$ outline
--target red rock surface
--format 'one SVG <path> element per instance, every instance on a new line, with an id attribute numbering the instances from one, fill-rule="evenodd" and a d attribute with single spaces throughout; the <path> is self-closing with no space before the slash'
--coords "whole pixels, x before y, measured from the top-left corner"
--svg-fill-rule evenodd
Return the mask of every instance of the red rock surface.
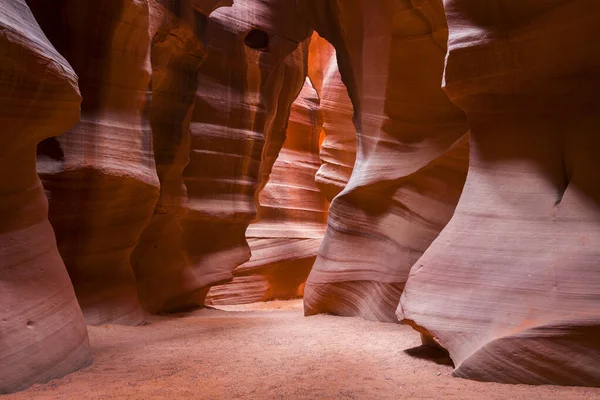
<path id="1" fill-rule="evenodd" d="M 182 300 L 198 289 L 198 283 L 183 250 L 183 222 L 188 211 L 187 190 L 183 182 L 182 174 L 189 161 L 190 145 L 190 125 L 197 86 L 199 68 L 205 57 L 205 33 L 194 29 L 198 23 L 202 23 L 218 4 L 216 0 L 206 0 L 202 2 L 188 3 L 150 1 L 150 19 L 152 38 L 151 56 L 152 68 L 152 103 L 150 112 L 155 162 L 160 185 L 160 196 L 149 224 L 144 231 L 132 256 L 132 263 L 136 278 L 139 297 L 143 307 L 150 312 L 168 311 L 182 307 Z"/>
<path id="2" fill-rule="evenodd" d="M 158 183 L 152 148 L 152 134 L 149 121 L 150 94 L 150 43 L 148 2 L 140 0 L 103 1 L 65 0 L 51 4 L 45 0 L 28 0 L 46 34 L 77 72 L 82 96 L 81 121 L 66 134 L 56 139 L 51 139 L 40 146 L 38 169 L 50 201 L 50 220 L 56 232 L 59 250 L 64 260 L 88 324 L 118 323 L 127 324 L 141 324 L 144 318 L 137 295 L 136 283 L 130 262 L 130 256 L 151 216 L 158 194 Z"/>
<path id="3" fill-rule="evenodd" d="M 183 174 L 189 200 L 189 211 L 185 220 L 184 249 L 194 271 L 198 289 L 184 302 L 192 304 L 202 304 L 210 286 L 233 279 L 232 271 L 251 257 L 245 235 L 246 228 L 256 216 L 258 203 L 257 194 L 264 185 L 285 138 L 285 131 L 292 103 L 302 88 L 307 71 L 308 41 L 310 30 L 302 17 L 297 13 L 294 1 L 271 0 L 267 1 L 239 0 L 231 7 L 221 8 L 212 13 L 207 21 L 206 32 L 208 38 L 207 58 L 200 68 L 198 90 L 191 119 L 191 144 L 190 161 Z"/>
<path id="4" fill-rule="evenodd" d="M 323 312 L 345 315 L 357 315 L 383 321 L 396 321 L 395 310 L 410 269 L 451 217 L 465 179 L 467 163 L 466 121 L 462 112 L 450 102 L 440 87 L 443 70 L 447 32 L 442 4 L 437 1 L 422 1 L 415 5 L 411 2 L 333 1 L 302 0 L 298 3 L 310 17 L 319 33 L 336 47 L 340 71 L 356 110 L 357 156 L 352 175 L 346 187 L 333 201 L 330 208 L 328 229 L 305 289 L 305 311 L 307 315 Z"/>
<path id="5" fill-rule="evenodd" d="M 356 156 L 356 131 L 353 121 L 354 110 L 345 85 L 339 72 L 335 50 L 333 46 L 315 32 L 311 41 L 309 57 L 309 75 L 320 97 L 320 109 L 323 116 L 323 132 L 325 136 L 320 149 L 321 166 L 316 174 L 315 181 L 320 190 L 330 201 L 344 189 L 351 175 Z"/>
<path id="6" fill-rule="evenodd" d="M 467 112 L 471 128 L 471 161 L 465 189 L 452 220 L 413 268 L 397 314 L 432 337 L 450 352 L 456 367 L 455 376 L 487 381 L 536 384 L 600 385 L 600 269 L 598 265 L 600 238 L 600 189 L 598 177 L 600 142 L 597 92 L 600 85 L 597 71 L 600 66 L 597 38 L 600 34 L 600 3 L 580 0 L 564 1 L 485 2 L 464 0 L 447 0 L 445 4 L 450 29 L 449 50 L 444 85 L 451 99 Z"/>
<path id="7" fill-rule="evenodd" d="M 464 398 L 464 386 L 490 398 L 593 395 L 594 391 L 426 381 L 427 363 L 404 355 L 428 356 L 432 348 L 402 349 L 388 343 L 411 343 L 396 335 L 409 327 L 320 316 L 296 322 L 287 315 L 241 317 L 208 310 L 172 317 L 151 317 L 148 326 L 114 326 L 109 324 L 142 325 L 145 311 L 157 313 L 202 305 L 211 286 L 210 303 L 238 303 L 305 294 L 304 314 L 329 313 L 391 322 L 404 321 L 422 334 L 423 343 L 446 347 L 460 377 L 494 382 L 600 386 L 600 186 L 598 181 L 600 53 L 594 39 L 600 36 L 600 4 L 590 0 L 499 1 L 455 0 L 55 0 L 4 0 L 0 5 L 0 245 L 0 393 L 11 392 L 73 372 L 92 362 L 84 318 L 101 345 L 94 350 L 103 364 L 23 395 L 55 396 L 137 397 L 141 386 L 155 394 L 199 397 L 186 383 L 198 378 L 205 397 L 326 396 L 446 395 Z M 363 337 L 377 326 L 391 335 Z M 327 198 L 333 201 L 323 240 L 327 208 Z M 198 323 L 215 327 L 198 336 Z M 164 367 L 169 374 L 170 388 L 164 388 Z"/>
<path id="8" fill-rule="evenodd" d="M 250 225 L 245 233 L 252 253 L 250 260 L 236 268 L 233 273 L 233 282 L 211 288 L 207 298 L 207 304 L 234 304 L 290 298 L 302 296 L 304 284 L 313 264 L 326 227 L 328 202 L 315 185 L 315 175 L 320 165 L 319 150 L 322 121 L 317 92 L 307 78 L 302 90 L 292 106 L 284 144 L 272 169 L 268 182 L 259 195 L 258 221 Z"/>
<path id="9" fill-rule="evenodd" d="M 48 41 L 23 0 L 4 0 L 0 5 L 0 133 L 1 140 L 0 153 L 0 394 L 23 389 L 34 383 L 61 377 L 89 364 L 91 360 L 87 331 L 70 281 L 57 249 L 54 233 L 48 221 L 48 204 L 40 181 L 36 173 L 36 145 L 46 138 L 63 133 L 78 121 L 80 98 L 75 71 Z"/>

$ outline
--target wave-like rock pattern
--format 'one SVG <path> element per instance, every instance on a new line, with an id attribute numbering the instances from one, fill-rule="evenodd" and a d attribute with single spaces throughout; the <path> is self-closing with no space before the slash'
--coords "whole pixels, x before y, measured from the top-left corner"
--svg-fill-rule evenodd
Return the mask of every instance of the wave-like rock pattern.
<path id="1" fill-rule="evenodd" d="M 183 182 L 182 174 L 189 161 L 190 145 L 190 123 L 196 94 L 199 68 L 205 57 L 205 32 L 194 28 L 206 20 L 208 14 L 220 4 L 215 0 L 206 0 L 195 4 L 161 1 L 150 1 L 150 18 L 152 41 L 151 53 L 152 71 L 152 103 L 150 112 L 155 162 L 160 185 L 160 196 L 149 225 L 144 231 L 132 256 L 132 263 L 136 278 L 139 298 L 145 310 L 153 313 L 176 310 L 187 307 L 186 299 L 200 287 L 183 250 L 183 225 L 188 209 L 187 190 Z"/>
<path id="2" fill-rule="evenodd" d="M 450 29 L 449 46 L 444 86 L 451 99 L 467 112 L 471 128 L 471 161 L 464 191 L 453 218 L 437 239 L 413 268 L 398 310 L 398 315 L 446 348 L 455 362 L 457 376 L 487 381 L 535 384 L 600 385 L 600 269 L 598 265 L 600 242 L 600 184 L 598 176 L 600 147 L 598 101 L 600 56 L 595 38 L 600 36 L 600 3 L 581 0 L 537 1 L 484 3 L 474 0 L 447 0 L 445 4 Z"/>
<path id="3" fill-rule="evenodd" d="M 354 110 L 345 85 L 339 72 L 335 49 L 332 45 L 315 32 L 311 41 L 309 57 L 309 75 L 320 97 L 320 107 L 323 118 L 323 130 L 325 137 L 321 145 L 320 154 L 322 164 L 315 177 L 316 185 L 326 197 L 330 201 L 344 189 L 350 178 L 356 157 L 356 131 L 353 121 Z"/>
<path id="4" fill-rule="evenodd" d="M 322 120 L 316 91 L 307 78 L 302 90 L 292 106 L 284 144 L 272 169 L 268 182 L 259 195 L 258 221 L 248 227 L 246 234 L 252 255 L 249 261 L 236 268 L 233 273 L 234 278 L 231 283 L 211 288 L 206 302 L 213 304 L 230 304 L 291 298 L 302 296 L 304 284 L 316 257 L 318 248 L 325 233 L 328 203 L 315 184 L 314 177 L 320 165 L 319 149 Z"/>
<path id="5" fill-rule="evenodd" d="M 68 270 L 87 323 L 96 325 L 105 323 L 140 324 L 145 319 L 137 295 L 136 284 L 130 261 L 130 256 L 151 216 L 158 196 L 159 187 L 152 148 L 152 136 L 149 122 L 151 69 L 150 58 L 149 10 L 147 0 L 64 0 L 53 2 L 42 0 L 27 0 L 49 39 L 71 64 L 78 75 L 82 98 L 81 121 L 65 135 L 42 143 L 38 152 L 38 171 L 48 195 L 50 206 L 49 218 L 55 230 L 59 249 Z"/>
<path id="6" fill-rule="evenodd" d="M 386 321 L 396 321 L 395 310 L 411 267 L 449 220 L 462 190 L 468 162 L 467 127 L 463 112 L 451 103 L 440 87 L 443 72 L 447 33 L 444 11 L 440 1 L 400 1 L 396 2 L 303 0 L 298 3 L 311 19 L 319 34 L 335 46 L 340 72 L 354 106 L 357 137 L 357 156 L 350 180 L 343 191 L 332 201 L 327 232 L 306 285 L 304 302 L 306 315 L 325 312 L 343 315 L 356 315 Z"/>
<path id="7" fill-rule="evenodd" d="M 78 121 L 81 98 L 77 86 L 77 76 L 69 64 L 49 42 L 23 0 L 4 0 L 0 5 L 0 133 L 1 140 L 0 153 L 0 394 L 24 389 L 32 384 L 46 382 L 91 364 L 91 356 L 86 327 L 69 278 L 57 249 L 54 233 L 48 219 L 48 203 L 36 171 L 36 144 L 46 138 L 63 133 Z"/>
<path id="8" fill-rule="evenodd" d="M 291 0 L 237 0 L 232 7 L 220 8 L 211 14 L 206 24 L 207 46 L 207 58 L 200 68 L 198 90 L 191 119 L 191 144 L 190 161 L 183 174 L 189 200 L 189 211 L 185 219 L 184 244 L 186 255 L 191 263 L 200 288 L 187 302 L 201 305 L 210 287 L 233 279 L 232 271 L 251 257 L 244 231 L 257 215 L 258 193 L 264 185 L 283 143 L 291 106 L 301 89 L 307 74 L 308 40 L 311 31 Z"/>

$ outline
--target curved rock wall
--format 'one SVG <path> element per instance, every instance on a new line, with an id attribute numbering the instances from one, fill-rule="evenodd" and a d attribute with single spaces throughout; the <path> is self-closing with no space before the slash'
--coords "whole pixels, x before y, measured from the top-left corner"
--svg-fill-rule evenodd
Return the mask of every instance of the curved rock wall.
<path id="1" fill-rule="evenodd" d="M 268 182 L 259 195 L 259 219 L 248 227 L 246 235 L 252 255 L 249 261 L 236 268 L 233 273 L 233 282 L 211 288 L 207 300 L 209 304 L 234 304 L 290 298 L 302 296 L 304 284 L 314 261 L 326 227 L 328 202 L 315 186 L 314 176 L 319 166 L 319 148 L 322 123 L 318 95 L 307 78 L 302 90 L 292 106 L 286 133 L 286 140 L 272 169 Z"/>
<path id="2" fill-rule="evenodd" d="M 86 327 L 70 281 L 57 249 L 54 233 L 48 221 L 48 206 L 42 185 L 36 173 L 36 145 L 48 137 L 63 133 L 78 121 L 81 98 L 77 86 L 77 76 L 69 64 L 48 41 L 23 0 L 4 0 L 0 6 L 0 134 L 2 144 L 0 148 L 0 394 L 23 389 L 34 383 L 46 382 L 82 368 L 92 362 Z"/>
<path id="3" fill-rule="evenodd" d="M 463 186 L 468 162 L 467 127 L 464 114 L 450 102 L 440 87 L 443 71 L 447 32 L 443 8 L 440 1 L 389 1 L 375 2 L 363 0 L 354 2 L 339 1 L 303 0 L 298 3 L 311 19 L 317 31 L 336 48 L 340 72 L 354 106 L 357 137 L 357 157 L 348 185 L 331 203 L 327 232 L 306 286 L 304 302 L 306 315 L 324 312 L 345 315 L 355 315 L 383 321 L 396 321 L 395 311 L 411 266 L 418 259 L 451 217 Z"/>
<path id="4" fill-rule="evenodd" d="M 600 54 L 594 39 L 600 36 L 600 4 L 587 0 L 508 1 L 450 0 L 434 0 L 235 0 L 55 0 L 4 0 L 0 6 L 0 122 L 0 394 L 68 374 L 92 362 L 84 319 L 91 324 L 142 324 L 144 311 L 163 312 L 203 304 L 209 287 L 234 279 L 232 283 L 214 289 L 210 302 L 244 302 L 299 295 L 315 255 L 316 260 L 305 287 L 305 314 L 325 312 L 386 321 L 402 320 L 421 332 L 425 341 L 448 349 L 460 377 L 488 381 L 535 384 L 600 385 L 600 355 L 600 186 L 598 181 Z M 316 256 L 327 212 L 326 198 L 332 200 L 326 233 Z M 323 37 L 310 38 L 314 26 Z"/>
<path id="5" fill-rule="evenodd" d="M 183 222 L 188 211 L 187 190 L 183 182 L 182 173 L 189 161 L 191 116 L 196 93 L 199 68 L 205 57 L 205 32 L 194 28 L 205 21 L 212 8 L 217 6 L 216 0 L 208 0 L 200 4 L 173 2 L 150 2 L 150 19 L 152 38 L 151 52 L 152 72 L 152 103 L 150 112 L 155 162 L 160 185 L 160 196 L 149 225 L 144 231 L 132 256 L 132 263 L 136 278 L 139 297 L 143 307 L 150 312 L 172 311 L 182 307 L 181 300 L 197 289 L 197 281 L 183 250 Z"/>
<path id="6" fill-rule="evenodd" d="M 246 229 L 257 213 L 258 193 L 264 185 L 283 143 L 291 106 L 301 89 L 307 72 L 308 38 L 311 32 L 301 15 L 297 13 L 294 1 L 271 0 L 267 1 L 239 0 L 232 7 L 222 8 L 212 13 L 208 19 L 206 29 L 208 44 L 206 60 L 200 69 L 198 89 L 191 119 L 191 143 L 190 162 L 184 171 L 184 182 L 188 190 L 189 210 L 185 222 L 184 249 L 193 268 L 198 290 L 190 295 L 186 302 L 192 304 L 202 304 L 210 286 L 232 280 L 232 271 L 251 257 L 245 234 Z"/>
<path id="7" fill-rule="evenodd" d="M 600 3 L 581 0 L 527 1 L 516 3 L 509 1 L 486 3 L 474 0 L 446 0 L 445 5 L 450 29 L 449 48 L 444 84 L 449 97 L 467 113 L 471 128 L 471 161 L 465 189 L 452 220 L 413 268 L 398 311 L 399 318 L 403 318 L 447 349 L 455 363 L 457 376 L 486 381 L 535 384 L 600 385 L 600 270 L 598 266 L 600 238 L 600 183 L 599 178 L 600 124 L 598 99 L 600 55 L 596 41 L 600 34 Z"/>
<path id="8" fill-rule="evenodd" d="M 148 2 L 139 0 L 98 1 L 84 0 L 65 0 L 51 4 L 44 0 L 28 0 L 45 33 L 78 73 L 82 98 L 81 121 L 64 136 L 41 143 L 38 152 L 38 169 L 48 195 L 50 206 L 50 220 L 56 232 L 59 250 L 64 260 L 88 324 L 120 323 L 125 324 L 141 324 L 144 318 L 138 299 L 135 280 L 130 261 L 130 256 L 151 216 L 158 194 L 158 184 L 152 148 L 152 135 L 149 122 L 150 94 L 150 46 Z"/>
<path id="9" fill-rule="evenodd" d="M 354 109 L 346 88 L 339 72 L 335 48 L 315 32 L 311 41 L 309 57 L 309 75 L 320 97 L 320 109 L 323 116 L 323 132 L 325 137 L 321 145 L 320 154 L 322 164 L 317 173 L 315 179 L 316 185 L 326 197 L 330 201 L 344 189 L 351 175 L 356 157 L 356 129 L 353 122 Z"/>

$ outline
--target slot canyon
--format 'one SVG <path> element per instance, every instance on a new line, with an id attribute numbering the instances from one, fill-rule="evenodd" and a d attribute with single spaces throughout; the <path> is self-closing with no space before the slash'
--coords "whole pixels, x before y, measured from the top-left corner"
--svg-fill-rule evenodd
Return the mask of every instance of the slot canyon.
<path id="1" fill-rule="evenodd" d="M 600 156 L 600 43 L 600 2 L 594 0 L 43 0 L 1 0 L 0 17 L 0 399 L 585 399 L 600 398 Z"/>

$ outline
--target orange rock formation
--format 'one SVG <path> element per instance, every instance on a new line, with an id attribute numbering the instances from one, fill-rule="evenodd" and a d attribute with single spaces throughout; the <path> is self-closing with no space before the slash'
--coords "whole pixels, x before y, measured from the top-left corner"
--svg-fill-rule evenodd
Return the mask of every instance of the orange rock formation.
<path id="1" fill-rule="evenodd" d="M 339 72 L 335 50 L 333 46 L 315 32 L 311 41 L 309 59 L 309 75 L 320 97 L 320 108 L 323 118 L 323 132 L 325 136 L 321 146 L 320 153 L 322 164 L 315 177 L 315 181 L 320 190 L 330 201 L 344 189 L 351 175 L 356 156 L 356 131 L 353 121 L 353 106 Z"/>
<path id="2" fill-rule="evenodd" d="M 144 318 L 138 299 L 134 275 L 130 262 L 130 256 L 151 216 L 158 194 L 158 182 L 152 148 L 152 135 L 149 118 L 151 94 L 149 89 L 151 76 L 150 57 L 149 13 L 147 1 L 122 0 L 114 1 L 64 0 L 52 4 L 44 0 L 27 0 L 47 36 L 70 63 L 79 77 L 79 86 L 83 97 L 80 122 L 61 137 L 50 139 L 40 145 L 38 153 L 38 169 L 48 195 L 50 206 L 49 217 L 57 236 L 58 247 L 68 270 L 87 323 L 92 324 L 114 323 L 141 324 Z"/>
<path id="3" fill-rule="evenodd" d="M 23 0 L 4 0 L 0 6 L 0 115 L 2 144 L 0 148 L 0 394 L 23 389 L 37 382 L 45 382 L 82 368 L 92 362 L 86 327 L 70 281 L 57 249 L 54 233 L 48 221 L 48 203 L 36 171 L 35 149 L 39 142 L 65 131 L 78 122 L 80 98 L 75 72 L 47 39 Z"/>
<path id="4" fill-rule="evenodd" d="M 461 192 L 467 166 L 466 120 L 463 113 L 449 101 L 440 86 L 443 71 L 447 31 L 443 7 L 439 1 L 422 1 L 413 7 L 412 2 L 333 1 L 301 0 L 300 5 L 310 17 L 317 31 L 336 47 L 340 71 L 354 105 L 357 136 L 356 161 L 349 182 L 333 201 L 330 208 L 328 229 L 305 289 L 305 311 L 307 315 L 323 312 L 345 315 L 357 315 L 383 321 L 396 321 L 395 310 L 411 267 L 451 217 Z"/>
<path id="5" fill-rule="evenodd" d="M 304 295 L 305 314 L 328 313 L 392 322 L 403 321 L 421 332 L 424 342 L 447 348 L 460 377 L 495 382 L 600 386 L 600 187 L 598 179 L 600 140 L 599 71 L 600 2 L 589 0 L 397 0 L 3 0 L 0 5 L 0 117 L 3 139 L 0 149 L 0 393 L 11 392 L 73 372 L 92 362 L 85 324 L 142 324 L 147 312 L 156 313 L 203 305 L 210 287 L 233 281 L 212 290 L 208 302 L 234 303 Z"/>
<path id="6" fill-rule="evenodd" d="M 258 221 L 250 225 L 246 233 L 252 255 L 250 260 L 235 269 L 233 282 L 223 285 L 213 287 L 209 293 L 208 301 L 213 304 L 232 304 L 290 298 L 302 296 L 304 284 L 312 266 L 325 231 L 328 205 L 327 201 L 315 186 L 315 174 L 320 166 L 319 153 L 321 126 L 321 116 L 317 93 L 308 79 L 292 107 L 286 134 L 286 140 L 272 169 L 268 182 L 259 195 L 259 214 Z"/>
<path id="7" fill-rule="evenodd" d="M 399 317 L 404 318 L 448 349 L 456 367 L 455 375 L 478 380 L 534 384 L 600 385 L 600 271 L 598 267 L 600 236 L 600 189 L 598 176 L 600 143 L 597 91 L 600 85 L 597 71 L 600 65 L 600 54 L 595 39 L 600 33 L 600 3 L 580 0 L 565 1 L 483 2 L 472 0 L 447 0 L 445 4 L 450 29 L 449 48 L 444 84 L 448 96 L 467 113 L 471 129 L 471 158 L 467 183 L 453 219 L 413 268 L 398 311 Z"/>
<path id="8" fill-rule="evenodd" d="M 301 89 L 307 74 L 308 40 L 310 29 L 291 0 L 238 0 L 232 7 L 222 8 L 212 13 L 207 22 L 208 47 L 206 60 L 200 68 L 198 90 L 191 119 L 191 144 L 190 161 L 183 174 L 189 200 L 189 211 L 185 219 L 184 248 L 196 276 L 198 289 L 190 303 L 201 304 L 211 286 L 231 280 L 233 270 L 250 258 L 250 251 L 245 236 L 246 229 L 257 215 L 258 193 L 265 184 L 283 143 L 291 106 Z"/>

